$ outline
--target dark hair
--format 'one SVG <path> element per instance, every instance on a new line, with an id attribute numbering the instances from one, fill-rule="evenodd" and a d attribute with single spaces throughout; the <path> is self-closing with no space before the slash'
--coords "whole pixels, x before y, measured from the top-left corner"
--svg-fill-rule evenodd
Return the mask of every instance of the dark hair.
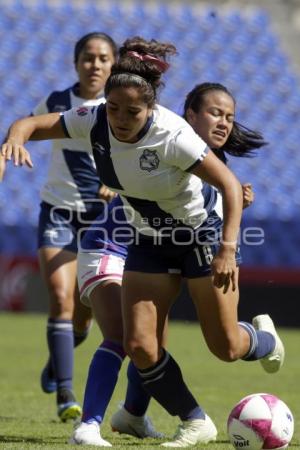
<path id="1" fill-rule="evenodd" d="M 133 86 L 141 89 L 143 94 L 143 101 L 149 106 L 153 106 L 157 97 L 157 89 L 163 85 L 161 78 L 162 73 L 167 69 L 168 65 L 166 61 L 167 56 L 177 53 L 174 45 L 166 43 L 161 43 L 153 39 L 148 41 L 138 36 L 125 40 L 119 51 L 119 58 L 116 63 L 112 66 L 111 74 L 106 83 L 104 91 L 106 98 L 111 89 L 117 87 L 129 87 Z"/>
<path id="2" fill-rule="evenodd" d="M 74 52 L 74 61 L 75 65 L 78 62 L 79 56 L 81 52 L 89 40 L 94 39 L 100 39 L 107 42 L 110 46 L 114 57 L 116 59 L 118 53 L 118 49 L 117 45 L 114 41 L 110 36 L 103 32 L 92 32 L 85 35 L 79 39 L 75 45 Z"/>
<path id="3" fill-rule="evenodd" d="M 222 158 L 222 153 L 225 152 L 233 156 L 244 157 L 254 156 L 254 150 L 259 148 L 267 144 L 260 132 L 254 131 L 235 121 L 233 121 L 233 127 L 226 143 L 220 149 L 214 149 L 215 153 Z M 214 83 L 206 82 L 195 86 L 192 91 L 187 94 L 184 106 L 184 111 L 183 116 L 187 121 L 187 110 L 191 109 L 196 113 L 198 113 L 202 105 L 204 97 L 208 92 L 215 91 L 221 91 L 230 96 L 235 104 L 237 104 L 231 92 L 226 87 L 219 83 Z"/>

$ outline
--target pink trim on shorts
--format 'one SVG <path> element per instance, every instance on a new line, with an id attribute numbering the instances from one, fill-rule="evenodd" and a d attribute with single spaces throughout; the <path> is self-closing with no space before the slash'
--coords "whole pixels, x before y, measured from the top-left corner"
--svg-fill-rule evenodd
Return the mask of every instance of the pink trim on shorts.
<path id="1" fill-rule="evenodd" d="M 102 273 L 103 275 L 106 271 L 106 269 L 108 265 L 110 259 L 110 255 L 104 255 L 101 259 L 100 265 L 99 265 L 97 273 L 100 274 Z"/>
<path id="2" fill-rule="evenodd" d="M 80 290 L 80 296 L 86 290 L 88 286 L 94 283 L 95 281 L 100 280 L 105 278 L 110 279 L 115 279 L 122 280 L 122 278 L 123 276 L 117 273 L 110 273 L 108 274 L 104 274 L 95 276 L 91 278 L 85 282 Z"/>

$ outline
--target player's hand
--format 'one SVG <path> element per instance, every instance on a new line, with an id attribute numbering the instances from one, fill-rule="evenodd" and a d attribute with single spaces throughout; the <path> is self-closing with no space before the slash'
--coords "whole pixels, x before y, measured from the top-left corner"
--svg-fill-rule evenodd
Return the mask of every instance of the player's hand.
<path id="1" fill-rule="evenodd" d="M 0 182 L 4 181 L 3 180 L 4 175 L 5 171 L 6 163 L 5 159 L 1 153 L 0 156 Z"/>
<path id="2" fill-rule="evenodd" d="M 13 160 L 15 166 L 23 166 L 25 163 L 28 167 L 33 168 L 33 164 L 29 153 L 23 145 L 12 139 L 9 139 L 1 145 L 1 154 L 7 162 L 7 160 Z"/>
<path id="3" fill-rule="evenodd" d="M 218 252 L 215 256 L 213 260 L 211 265 L 213 277 L 213 282 L 215 286 L 219 288 L 223 288 L 223 293 L 226 293 L 231 285 L 234 292 L 238 286 L 237 271 L 236 260 L 235 255 L 236 249 L 235 245 L 221 244 Z"/>
<path id="4" fill-rule="evenodd" d="M 242 185 L 243 197 L 243 208 L 247 208 L 248 207 L 253 203 L 254 199 L 254 192 L 253 192 L 251 183 L 246 183 Z"/>
<path id="5" fill-rule="evenodd" d="M 98 194 L 100 199 L 105 201 L 108 203 L 112 201 L 115 197 L 117 194 L 109 189 L 109 188 L 104 185 L 102 185 L 99 190 L 99 194 Z"/>

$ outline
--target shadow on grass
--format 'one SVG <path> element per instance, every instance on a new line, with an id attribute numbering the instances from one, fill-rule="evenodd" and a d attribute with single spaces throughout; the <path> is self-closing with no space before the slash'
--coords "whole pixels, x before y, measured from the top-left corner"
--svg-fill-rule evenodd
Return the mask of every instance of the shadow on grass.
<path id="1" fill-rule="evenodd" d="M 56 444 L 60 442 L 61 441 L 61 437 L 43 439 L 45 438 L 27 437 L 16 436 L 10 435 L 0 435 L 0 443 L 21 443 L 42 444 Z"/>

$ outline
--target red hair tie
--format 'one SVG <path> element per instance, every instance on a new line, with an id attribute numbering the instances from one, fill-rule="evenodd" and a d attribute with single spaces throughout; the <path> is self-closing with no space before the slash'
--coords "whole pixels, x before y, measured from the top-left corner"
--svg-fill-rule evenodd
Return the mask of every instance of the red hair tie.
<path id="1" fill-rule="evenodd" d="M 135 51 L 128 51 L 127 54 L 128 55 L 136 58 L 142 61 L 150 61 L 156 65 L 158 69 L 162 72 L 164 72 L 169 68 L 169 64 L 161 59 L 157 57 L 153 56 L 149 54 L 141 54 Z"/>

